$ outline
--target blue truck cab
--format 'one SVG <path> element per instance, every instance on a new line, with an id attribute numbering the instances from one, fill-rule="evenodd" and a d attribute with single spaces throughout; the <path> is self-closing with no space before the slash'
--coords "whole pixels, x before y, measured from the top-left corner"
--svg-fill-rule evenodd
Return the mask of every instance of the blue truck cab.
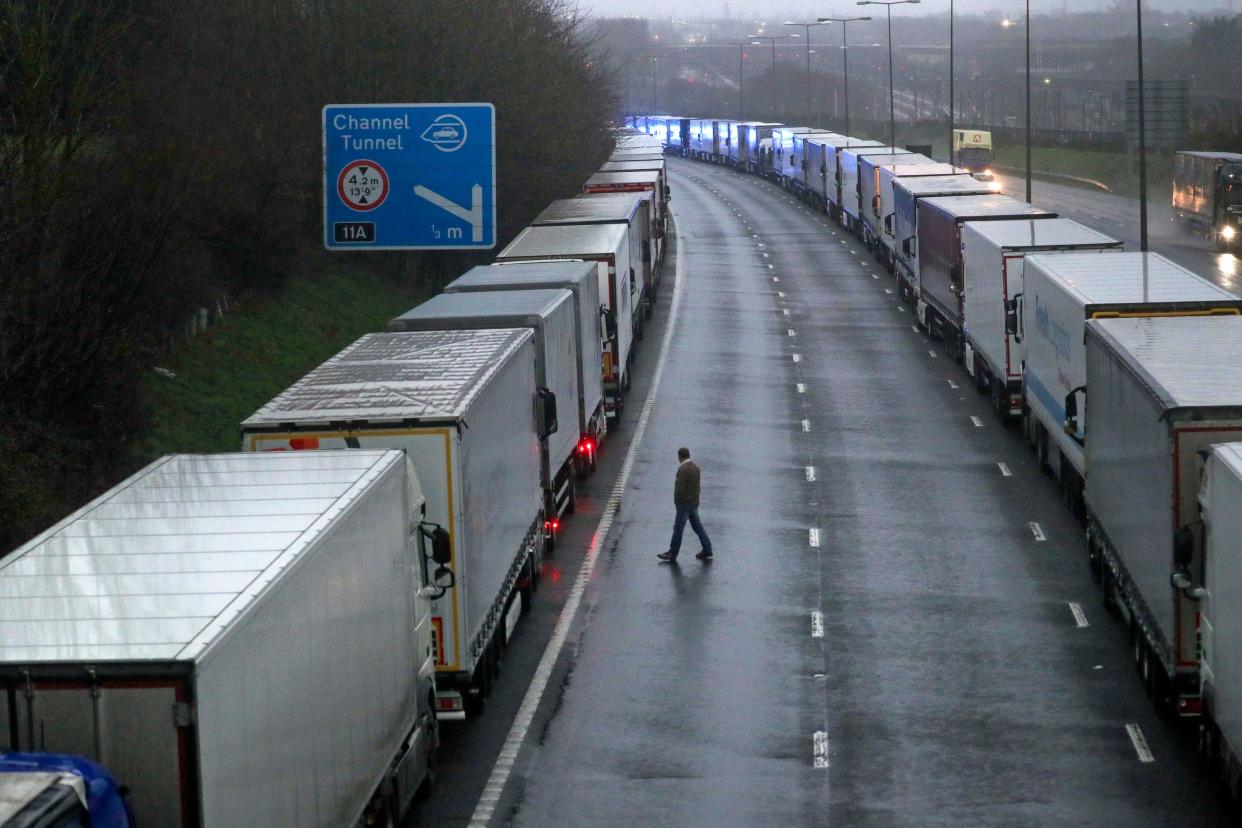
<path id="1" fill-rule="evenodd" d="M 84 758 L 60 754 L 30 753 L 0 753 L 0 828 L 134 828 L 133 820 L 122 790 L 113 777 L 99 764 Z"/>

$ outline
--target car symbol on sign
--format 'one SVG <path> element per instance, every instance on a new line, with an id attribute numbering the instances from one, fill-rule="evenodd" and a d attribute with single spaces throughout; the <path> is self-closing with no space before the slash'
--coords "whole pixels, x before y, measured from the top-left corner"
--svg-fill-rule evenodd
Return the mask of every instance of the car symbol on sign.
<path id="1" fill-rule="evenodd" d="M 455 115 L 447 114 L 438 117 L 421 133 L 421 138 L 443 152 L 454 152 L 463 146 L 467 137 L 467 129 L 462 119 Z"/>

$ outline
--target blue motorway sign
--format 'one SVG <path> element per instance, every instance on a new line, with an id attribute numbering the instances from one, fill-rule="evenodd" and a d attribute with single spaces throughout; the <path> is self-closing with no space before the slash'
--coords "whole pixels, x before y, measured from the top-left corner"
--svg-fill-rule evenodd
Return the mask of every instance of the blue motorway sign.
<path id="1" fill-rule="evenodd" d="M 496 243 L 495 110 L 490 103 L 328 105 L 323 110 L 324 166 L 324 245 L 330 249 L 413 250 L 430 249 L 491 249 Z"/>

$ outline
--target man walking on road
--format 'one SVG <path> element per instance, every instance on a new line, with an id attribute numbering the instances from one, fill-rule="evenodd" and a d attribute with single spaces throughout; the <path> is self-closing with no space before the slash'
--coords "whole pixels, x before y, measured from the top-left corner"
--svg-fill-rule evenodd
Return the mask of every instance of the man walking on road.
<path id="1" fill-rule="evenodd" d="M 690 460 L 690 452 L 688 448 L 683 447 L 678 449 L 679 466 L 675 478 L 674 501 L 676 509 L 675 523 L 669 550 L 656 556 L 662 561 L 669 562 L 676 561 L 680 548 L 685 525 L 688 519 L 691 527 L 700 540 L 702 549 L 695 557 L 701 560 L 707 560 L 713 557 L 711 542 L 700 521 L 698 514 L 700 487 L 700 471 L 698 466 Z"/>

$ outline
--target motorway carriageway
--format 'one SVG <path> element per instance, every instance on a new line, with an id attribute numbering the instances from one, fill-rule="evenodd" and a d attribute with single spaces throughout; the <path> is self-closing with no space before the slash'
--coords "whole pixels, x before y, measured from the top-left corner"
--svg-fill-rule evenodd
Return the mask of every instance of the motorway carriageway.
<path id="1" fill-rule="evenodd" d="M 445 725 L 439 788 L 415 815 L 419 825 L 578 825 L 1225 825 L 1216 787 L 1195 772 L 1193 736 L 1156 716 L 1130 665 L 1125 630 L 1104 610 L 1085 563 L 1082 532 L 1063 506 L 1055 482 L 1039 473 L 1018 431 L 1003 429 L 957 365 L 913 326 L 889 278 L 856 241 L 774 185 L 711 165 L 669 159 L 676 233 L 655 318 L 642 344 L 628 408 L 551 564 L 531 616 L 519 627 L 494 695 L 481 719 Z M 688 445 L 703 471 L 702 516 L 717 552 L 709 565 L 693 560 L 699 544 L 689 529 L 678 565 L 659 565 L 672 526 L 672 483 L 678 445 Z"/>

